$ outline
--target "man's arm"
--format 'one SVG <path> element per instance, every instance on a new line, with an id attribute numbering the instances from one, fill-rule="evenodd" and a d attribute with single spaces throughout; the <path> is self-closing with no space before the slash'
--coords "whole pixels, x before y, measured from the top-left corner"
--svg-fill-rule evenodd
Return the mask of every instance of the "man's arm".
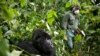
<path id="1" fill-rule="evenodd" d="M 62 22 L 62 27 L 66 30 L 67 29 L 68 21 L 69 16 L 68 13 L 66 13 L 63 15 Z"/>
<path id="2" fill-rule="evenodd" d="M 75 34 L 80 34 L 85 37 L 85 34 L 83 30 L 80 30 L 79 27 L 76 31 L 75 29 Z"/>

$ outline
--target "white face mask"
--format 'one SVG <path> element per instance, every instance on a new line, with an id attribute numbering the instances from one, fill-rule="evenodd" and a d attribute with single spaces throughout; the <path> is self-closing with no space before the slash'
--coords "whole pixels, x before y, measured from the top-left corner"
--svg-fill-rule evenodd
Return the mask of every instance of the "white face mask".
<path id="1" fill-rule="evenodd" d="M 79 10 L 75 10 L 74 12 L 75 14 L 79 14 Z"/>

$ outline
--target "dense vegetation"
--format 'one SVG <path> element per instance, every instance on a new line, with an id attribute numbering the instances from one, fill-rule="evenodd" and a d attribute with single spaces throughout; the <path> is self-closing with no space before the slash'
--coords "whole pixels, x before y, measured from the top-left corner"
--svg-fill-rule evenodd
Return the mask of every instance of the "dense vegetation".
<path id="1" fill-rule="evenodd" d="M 100 10 L 99 6 L 97 6 L 89 0 L 78 0 L 80 1 L 74 0 L 0 0 L 0 56 L 19 56 L 21 53 L 22 56 L 29 55 L 27 54 L 22 54 L 22 50 L 17 50 L 16 47 L 13 46 L 12 48 L 10 44 L 9 45 L 9 40 L 14 43 L 18 42 L 18 41 L 26 39 L 30 39 L 33 30 L 39 28 L 45 29 L 52 37 L 52 39 L 54 43 L 56 50 L 56 52 L 57 56 L 99 56 L 100 54 Z M 74 5 L 76 4 L 80 5 L 81 9 L 80 16 L 80 28 L 85 31 L 86 35 L 86 37 L 82 37 L 79 35 L 76 36 L 74 44 L 75 44 L 75 48 L 74 48 L 72 53 L 70 53 L 65 41 L 66 41 L 65 37 L 64 36 L 64 31 L 61 26 L 62 15 L 69 10 L 72 5 Z"/>

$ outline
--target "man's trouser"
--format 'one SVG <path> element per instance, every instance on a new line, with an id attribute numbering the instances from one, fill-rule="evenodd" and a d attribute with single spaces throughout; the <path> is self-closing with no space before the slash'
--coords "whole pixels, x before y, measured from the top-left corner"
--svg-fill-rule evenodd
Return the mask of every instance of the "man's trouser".
<path id="1" fill-rule="evenodd" d="M 71 30 L 67 30 L 67 34 L 66 32 L 68 41 L 68 45 L 72 50 L 73 46 L 73 38 L 75 37 L 74 33 L 75 32 Z"/>

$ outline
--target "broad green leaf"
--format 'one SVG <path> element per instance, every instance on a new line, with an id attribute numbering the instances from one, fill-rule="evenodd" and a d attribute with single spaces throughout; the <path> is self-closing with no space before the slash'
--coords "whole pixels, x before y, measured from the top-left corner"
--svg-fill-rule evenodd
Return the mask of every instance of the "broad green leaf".
<path id="1" fill-rule="evenodd" d="M 75 40 L 75 42 L 80 42 L 82 39 L 81 35 L 76 35 Z"/>
<path id="2" fill-rule="evenodd" d="M 90 32 L 91 34 L 97 32 L 94 30 L 88 30 L 89 34 Z"/>
<path id="3" fill-rule="evenodd" d="M 72 0 L 71 4 L 72 2 L 72 5 L 80 5 L 78 1 L 79 0 Z"/>
<path id="4" fill-rule="evenodd" d="M 1 4 L 6 2 L 6 0 L 0 0 L 0 2 Z"/>
<path id="5" fill-rule="evenodd" d="M 21 51 L 13 50 L 10 54 L 9 56 L 21 56 L 19 55 L 23 52 Z"/>
<path id="6" fill-rule="evenodd" d="M 2 32 L 3 34 L 1 27 L 0 28 L 0 41 L 1 41 L 3 37 Z"/>
<path id="7" fill-rule="evenodd" d="M 20 3 L 21 7 L 25 7 L 27 4 L 27 0 L 20 0 Z"/>
<path id="8" fill-rule="evenodd" d="M 8 30 L 4 35 L 4 36 L 8 36 L 12 34 L 13 32 L 10 30 Z"/>
<path id="9" fill-rule="evenodd" d="M 47 13 L 47 21 L 51 26 L 54 21 L 55 19 L 55 17 L 57 17 L 56 11 L 52 10 L 49 10 Z"/>
<path id="10" fill-rule="evenodd" d="M 48 19 L 47 21 L 51 26 L 54 21 L 54 18 L 52 17 Z"/>
<path id="11" fill-rule="evenodd" d="M 9 18 L 11 18 L 11 19 L 15 17 L 14 9 L 11 8 L 10 7 L 7 11 Z"/>
<path id="12" fill-rule="evenodd" d="M 13 19 L 12 21 L 11 19 L 12 27 L 13 29 L 17 29 L 17 28 L 19 25 L 19 21 L 15 19 Z"/>
<path id="13" fill-rule="evenodd" d="M 68 2 L 67 2 L 65 7 L 68 8 L 72 5 L 71 4 L 69 0 Z"/>
<path id="14" fill-rule="evenodd" d="M 6 6 L 3 7 L 4 11 L 4 15 L 6 19 L 6 20 L 10 20 L 14 18 L 16 16 L 15 13 L 15 9 L 11 8 L 7 8 Z"/>
<path id="15" fill-rule="evenodd" d="M 0 56 L 7 56 L 7 55 L 9 52 L 9 47 L 8 40 L 4 39 L 1 39 L 0 44 Z"/>

